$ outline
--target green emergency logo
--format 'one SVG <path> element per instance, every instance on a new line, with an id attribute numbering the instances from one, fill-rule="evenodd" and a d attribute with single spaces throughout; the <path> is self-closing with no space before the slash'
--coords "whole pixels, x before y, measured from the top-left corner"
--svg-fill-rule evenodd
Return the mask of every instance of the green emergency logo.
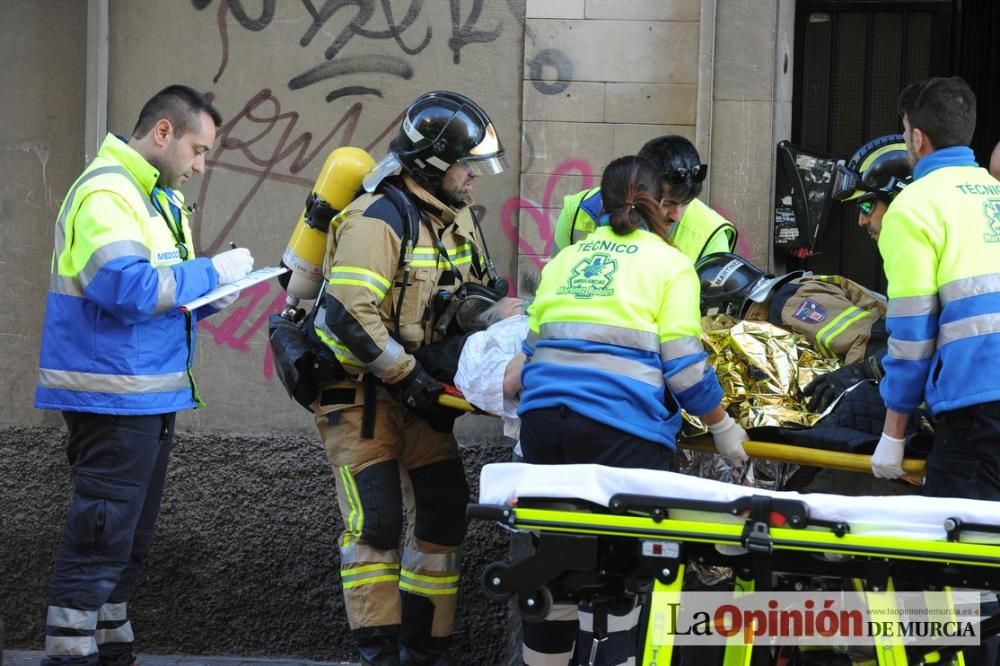
<path id="1" fill-rule="evenodd" d="M 988 199 L 984 204 L 984 211 L 986 218 L 987 231 L 983 236 L 985 243 L 996 243 L 1000 242 L 1000 199 Z"/>
<path id="2" fill-rule="evenodd" d="M 566 294 L 572 295 L 577 298 L 588 299 L 597 296 L 612 296 L 615 290 L 611 287 L 614 275 L 617 270 L 617 262 L 606 254 L 599 253 L 584 258 L 573 268 L 573 272 L 566 284 L 558 289 L 557 293 L 561 295 Z"/>

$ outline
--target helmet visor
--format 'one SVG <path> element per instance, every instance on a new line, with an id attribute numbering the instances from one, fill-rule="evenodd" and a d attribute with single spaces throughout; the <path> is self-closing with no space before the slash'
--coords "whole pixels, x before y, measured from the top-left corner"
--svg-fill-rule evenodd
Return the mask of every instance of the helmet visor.
<path id="1" fill-rule="evenodd" d="M 845 201 L 854 197 L 861 184 L 859 175 L 854 171 L 848 168 L 843 161 L 839 161 L 836 165 L 832 195 L 835 200 L 840 201 Z"/>
<path id="2" fill-rule="evenodd" d="M 486 175 L 495 175 L 501 173 L 509 167 L 509 162 L 493 126 L 490 122 L 485 128 L 483 139 L 475 146 L 459 161 L 465 164 L 473 175 L 479 176 Z"/>
<path id="3" fill-rule="evenodd" d="M 509 166 L 509 162 L 504 151 L 496 154 L 480 158 L 468 157 L 462 158 L 459 162 L 467 166 L 472 175 L 479 176 L 496 175 L 506 170 Z"/>

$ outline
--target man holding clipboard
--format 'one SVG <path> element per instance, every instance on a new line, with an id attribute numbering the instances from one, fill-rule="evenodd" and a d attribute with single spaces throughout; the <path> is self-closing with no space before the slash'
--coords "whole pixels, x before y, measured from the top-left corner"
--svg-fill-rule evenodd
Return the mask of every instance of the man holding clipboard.
<path id="1" fill-rule="evenodd" d="M 69 190 L 57 219 L 36 392 L 36 408 L 61 411 L 68 427 L 67 454 L 71 465 L 74 490 L 50 583 L 46 627 L 46 664 L 132 664 L 133 635 L 126 604 L 151 547 L 165 479 L 177 411 L 202 406 L 191 368 L 198 320 L 232 304 L 237 294 L 229 294 L 187 312 L 179 306 L 249 274 L 254 262 L 247 249 L 230 249 L 211 258 L 195 258 L 192 236 L 182 196 L 175 188 L 205 169 L 205 155 L 213 146 L 222 118 L 206 97 L 186 86 L 172 85 L 160 91 L 145 104 L 130 138 L 109 134 L 92 162 Z"/>

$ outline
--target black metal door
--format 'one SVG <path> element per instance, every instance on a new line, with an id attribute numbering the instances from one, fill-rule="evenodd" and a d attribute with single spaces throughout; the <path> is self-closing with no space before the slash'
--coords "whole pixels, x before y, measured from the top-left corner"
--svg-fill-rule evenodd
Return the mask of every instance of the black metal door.
<path id="1" fill-rule="evenodd" d="M 840 2 L 828 0 L 798 2 L 796 10 L 796 66 L 793 111 L 792 143 L 814 151 L 846 159 L 865 142 L 880 135 L 901 132 L 901 122 L 895 109 L 899 92 L 908 82 L 950 73 L 953 2 L 927 2 Z M 834 204 L 817 254 L 802 261 L 790 259 L 788 268 L 805 268 L 821 274 L 840 274 L 882 292 L 886 284 L 876 246 L 858 226 L 855 206 Z"/>

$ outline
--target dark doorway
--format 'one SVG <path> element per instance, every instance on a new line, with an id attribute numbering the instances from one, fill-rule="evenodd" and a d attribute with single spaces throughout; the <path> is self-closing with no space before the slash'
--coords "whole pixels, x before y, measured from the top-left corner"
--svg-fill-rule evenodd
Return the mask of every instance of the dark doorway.
<path id="1" fill-rule="evenodd" d="M 911 81 L 953 73 L 955 35 L 952 27 L 961 17 L 955 1 L 916 2 L 915 1 L 798 1 L 796 9 L 795 84 L 793 110 L 792 143 L 820 153 L 846 159 L 862 144 L 880 135 L 901 132 L 901 124 L 895 110 L 899 91 Z M 806 268 L 820 274 L 840 274 L 883 292 L 886 284 L 876 246 L 858 226 L 855 206 L 835 204 L 818 247 L 820 253 L 803 260 L 789 259 L 788 268 Z"/>

